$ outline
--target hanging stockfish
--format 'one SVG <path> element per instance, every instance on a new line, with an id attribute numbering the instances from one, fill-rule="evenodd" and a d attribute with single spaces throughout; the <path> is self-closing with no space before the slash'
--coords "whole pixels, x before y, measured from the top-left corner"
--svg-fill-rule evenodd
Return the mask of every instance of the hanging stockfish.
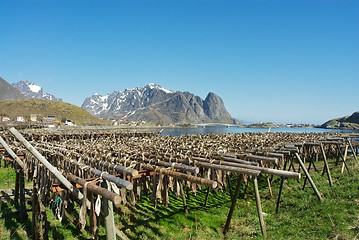
<path id="1" fill-rule="evenodd" d="M 130 192 L 130 203 L 133 207 L 136 203 L 136 198 L 134 189 L 131 189 Z"/>
<path id="2" fill-rule="evenodd" d="M 191 186 L 192 192 L 196 197 L 197 190 L 197 186 L 200 190 L 201 189 L 201 185 L 199 185 L 195 182 L 191 182 Z M 197 177 L 198 174 L 196 173 L 192 173 L 192 175 L 189 171 L 187 174 L 187 175 Z"/>
<path id="3" fill-rule="evenodd" d="M 163 185 L 163 181 L 164 175 L 162 173 L 162 169 L 160 169 L 159 172 L 158 178 L 158 182 L 156 192 L 156 198 L 162 200 L 162 195 Z"/>
<path id="4" fill-rule="evenodd" d="M 90 228 L 91 234 L 93 239 L 98 239 L 98 237 L 99 229 L 97 225 L 98 223 L 95 207 L 95 196 L 93 192 L 89 193 L 89 199 L 91 203 L 89 218 L 90 218 Z"/>
<path id="5" fill-rule="evenodd" d="M 215 170 L 216 176 L 217 178 L 216 179 L 218 183 L 218 187 L 221 191 L 223 188 L 223 176 L 222 178 L 223 174 L 223 171 L 221 170 Z"/>
<path id="6" fill-rule="evenodd" d="M 173 193 L 174 192 L 176 197 L 180 196 L 181 191 L 180 184 L 178 179 L 174 179 L 173 189 Z"/>
<path id="7" fill-rule="evenodd" d="M 79 221 L 81 225 L 81 228 L 83 231 L 86 225 L 86 218 L 87 208 L 86 204 L 87 196 L 87 184 L 89 184 L 90 183 L 86 182 L 83 187 L 83 196 L 82 203 L 79 214 Z"/>

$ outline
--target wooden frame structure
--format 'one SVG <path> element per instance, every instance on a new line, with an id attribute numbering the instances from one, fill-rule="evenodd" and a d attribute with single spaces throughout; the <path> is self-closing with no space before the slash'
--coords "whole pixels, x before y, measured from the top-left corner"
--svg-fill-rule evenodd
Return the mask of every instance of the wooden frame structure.
<path id="1" fill-rule="evenodd" d="M 10 134 L 0 137 L 0 144 L 20 168 L 15 187 L 19 193 L 20 205 L 25 206 L 23 181 L 25 175 L 33 179 L 33 223 L 40 232 L 34 232 L 34 239 L 46 238 L 46 215 L 43 210 L 45 205 L 50 203 L 45 189 L 50 189 L 60 200 L 62 192 L 69 192 L 81 205 L 80 216 L 89 214 L 91 221 L 91 232 L 96 238 L 98 221 L 95 215 L 95 202 L 101 197 L 107 235 L 107 239 L 115 239 L 116 235 L 126 240 L 126 235 L 115 227 L 113 216 L 113 204 L 117 207 L 128 203 L 133 204 L 144 194 L 151 194 L 154 205 L 158 204 L 159 198 L 166 207 L 169 201 L 168 191 L 172 190 L 177 195 L 182 197 L 184 212 L 188 211 L 185 192 L 194 191 L 202 185 L 208 187 L 207 195 L 204 204 L 206 204 L 211 189 L 228 189 L 229 177 L 238 176 L 235 192 L 231 194 L 231 206 L 223 230 L 224 234 L 228 231 L 238 197 L 240 187 L 248 178 L 253 184 L 259 223 L 263 238 L 267 238 L 258 186 L 258 178 L 265 178 L 270 192 L 272 196 L 272 180 L 274 176 L 281 177 L 276 208 L 277 213 L 285 179 L 300 179 L 302 170 L 305 176 L 304 186 L 308 180 L 320 202 L 324 200 L 308 172 L 318 159 L 324 160 L 323 174 L 327 173 L 329 185 L 333 184 L 327 157 L 334 145 L 337 150 L 337 156 L 342 156 L 344 168 L 349 146 L 356 160 L 356 135 L 342 136 L 338 134 L 323 135 L 303 134 L 242 134 L 221 136 L 209 135 L 174 137 L 163 137 L 149 133 L 118 133 L 110 132 L 50 134 L 45 133 L 22 135 L 14 128 L 9 128 Z M 15 140 L 25 147 L 22 154 L 16 154 L 12 149 L 18 149 L 19 144 L 10 146 Z M 288 143 L 288 136 L 292 137 L 297 143 Z M 62 213 L 69 217 L 65 209 L 61 209 Z M 305 167 L 305 161 L 309 161 L 309 167 Z M 293 166 L 298 163 L 298 172 Z"/>

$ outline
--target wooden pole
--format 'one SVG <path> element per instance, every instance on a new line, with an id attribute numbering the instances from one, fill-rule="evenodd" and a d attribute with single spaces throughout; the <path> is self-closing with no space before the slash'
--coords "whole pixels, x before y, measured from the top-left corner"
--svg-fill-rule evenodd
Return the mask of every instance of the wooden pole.
<path id="1" fill-rule="evenodd" d="M 351 141 L 348 140 L 350 139 L 346 139 L 346 140 L 349 144 L 350 147 L 352 151 L 352 153 L 356 162 L 358 162 L 357 155 L 356 154 L 356 150 L 354 150 L 353 146 L 351 142 Z"/>
<path id="2" fill-rule="evenodd" d="M 319 200 L 322 202 L 323 200 L 320 193 L 317 188 L 315 184 L 307 170 L 298 153 L 296 152 L 294 153 L 300 165 L 300 166 L 304 172 L 306 176 L 307 177 L 309 182 L 316 194 Z"/>
<path id="3" fill-rule="evenodd" d="M 49 229 L 47 220 L 46 209 L 41 199 L 41 196 L 38 195 L 39 212 L 40 223 L 39 228 L 40 226 L 40 239 L 47 240 L 48 240 L 48 231 Z"/>
<path id="4" fill-rule="evenodd" d="M 342 156 L 341 150 L 340 149 L 340 145 L 337 144 L 336 147 L 337 150 L 335 166 L 338 166 L 340 160 L 340 156 Z"/>
<path id="5" fill-rule="evenodd" d="M 324 162 L 326 171 L 327 173 L 329 184 L 331 187 L 333 184 L 332 179 L 328 163 L 325 152 L 323 146 L 323 144 L 320 144 L 320 148 L 323 155 Z"/>
<path id="6" fill-rule="evenodd" d="M 208 187 L 205 198 L 204 205 L 205 207 L 207 205 L 209 194 L 211 189 L 212 188 Z"/>
<path id="7" fill-rule="evenodd" d="M 279 191 L 277 200 L 275 213 L 277 214 L 279 210 L 280 201 L 283 187 L 284 182 L 285 178 L 283 177 L 281 177 L 281 179 Z"/>
<path id="8" fill-rule="evenodd" d="M 168 207 L 169 199 L 168 190 L 168 186 L 169 178 L 166 174 L 164 177 L 163 175 L 163 181 L 161 193 L 162 195 L 163 203 L 165 207 Z"/>
<path id="9" fill-rule="evenodd" d="M 20 201 L 19 206 L 20 218 L 23 220 L 27 219 L 26 205 L 25 196 L 25 184 L 24 173 L 22 169 L 20 169 L 19 172 L 19 199 Z"/>
<path id="10" fill-rule="evenodd" d="M 183 189 L 183 184 L 181 183 L 179 183 L 180 189 L 180 193 L 182 197 L 183 207 L 184 205 L 184 210 L 185 214 L 188 214 L 188 210 L 186 200 L 185 193 Z M 209 187 L 208 189 L 210 189 Z"/>
<path id="11" fill-rule="evenodd" d="M 125 235 L 123 231 L 122 231 L 117 228 L 115 228 L 116 234 L 116 235 L 122 239 L 123 240 L 129 240 L 129 238 Z"/>
<path id="12" fill-rule="evenodd" d="M 16 172 L 15 181 L 15 189 L 14 200 L 15 206 L 17 206 L 18 208 L 19 204 L 19 184 L 20 186 L 19 180 L 20 182 L 19 177 L 19 169 L 16 169 L 16 165 L 15 168 Z"/>
<path id="13" fill-rule="evenodd" d="M 264 221 L 263 216 L 261 204 L 259 192 L 258 186 L 257 177 L 254 177 L 254 187 L 256 203 L 258 215 L 259 220 L 262 234 L 263 238 L 263 239 L 267 239 L 267 235 Z"/>
<path id="14" fill-rule="evenodd" d="M 270 157 L 261 156 L 249 154 L 237 154 L 237 156 L 243 158 L 252 160 L 257 161 L 263 161 L 272 163 L 277 164 L 278 164 L 278 158 Z"/>
<path id="15" fill-rule="evenodd" d="M 39 214 L 39 210 L 38 193 L 37 185 L 38 179 L 37 168 L 36 166 L 33 176 L 32 203 L 32 239 L 40 239 L 41 234 L 40 233 L 40 228 L 38 222 Z"/>
<path id="16" fill-rule="evenodd" d="M 263 173 L 278 176 L 289 178 L 294 178 L 298 179 L 302 178 L 300 173 L 282 170 L 275 169 L 257 166 L 250 165 L 238 163 L 222 161 L 218 160 L 211 160 L 203 158 L 193 157 L 194 160 L 208 163 L 212 162 L 212 164 L 216 164 L 226 166 L 228 166 L 253 170 L 262 172 Z M 211 165 L 207 165 L 205 166 L 209 166 Z"/>
<path id="17" fill-rule="evenodd" d="M 255 162 L 247 161 L 235 158 L 223 156 L 221 156 L 222 159 L 226 161 L 231 162 L 243 164 L 257 166 L 259 165 L 258 162 Z"/>
<path id="18" fill-rule="evenodd" d="M 243 168 L 230 166 L 223 165 L 211 163 L 207 163 L 198 161 L 194 161 L 194 164 L 198 166 L 208 168 L 220 170 L 233 172 L 250 175 L 257 176 L 260 174 L 260 171 L 247 168 Z"/>
<path id="19" fill-rule="evenodd" d="M 152 194 L 151 199 L 152 197 L 152 202 L 155 208 L 157 207 L 157 198 L 156 194 L 157 188 L 157 178 L 160 178 L 156 176 L 158 175 L 157 174 L 153 174 L 152 177 Z M 153 172 L 153 169 L 152 170 Z"/>
<path id="20" fill-rule="evenodd" d="M 1 144 L 10 155 L 17 163 L 23 170 L 24 168 L 24 164 L 21 159 L 17 156 L 7 144 L 1 136 L 0 137 L 0 142 Z"/>
<path id="21" fill-rule="evenodd" d="M 101 177 L 106 180 L 114 183 L 118 186 L 124 188 L 128 189 L 126 190 L 131 190 L 133 189 L 133 185 L 132 183 L 127 181 L 120 178 L 107 173 L 88 166 L 89 167 L 89 171 L 96 176 L 98 177 L 102 176 Z"/>
<path id="22" fill-rule="evenodd" d="M 106 239 L 109 240 L 114 240 L 116 239 L 116 235 L 115 224 L 114 219 L 113 206 L 112 202 L 105 198 L 103 198 L 103 214 L 105 219 L 106 235 Z M 110 191 L 112 189 L 106 180 L 102 182 L 103 189 L 104 188 Z"/>
<path id="23" fill-rule="evenodd" d="M 35 156 L 52 174 L 54 174 L 57 179 L 71 192 L 77 196 L 77 198 L 81 200 L 83 198 L 83 194 L 75 188 L 73 186 L 61 173 L 57 168 L 53 167 L 46 159 L 46 158 L 39 153 L 19 132 L 14 128 L 13 127 L 8 130 L 27 148 L 27 150 Z M 88 200 L 88 206 L 90 206 L 90 202 Z"/>
<path id="24" fill-rule="evenodd" d="M 162 174 L 171 176 L 178 179 L 204 185 L 208 186 L 212 188 L 216 188 L 218 184 L 216 181 L 206 179 L 190 175 L 185 174 L 180 172 L 178 172 L 163 168 L 154 168 L 152 165 L 148 164 L 144 164 L 143 163 L 142 168 L 147 170 L 154 171 L 159 174 L 160 170 Z"/>
<path id="25" fill-rule="evenodd" d="M 101 171 L 88 165 L 84 164 L 80 164 L 73 160 L 69 161 L 75 165 L 83 169 L 88 169 L 89 173 L 90 172 L 97 177 L 101 177 L 100 176 L 104 179 L 114 183 L 118 186 L 122 188 L 126 188 L 127 190 L 131 190 L 133 189 L 133 185 L 132 183 L 120 178 L 106 172 Z M 138 175 L 138 171 L 134 169 L 129 169 L 129 172 L 132 177 L 133 173 L 134 175 Z M 112 169 L 113 167 L 116 171 L 120 171 L 117 169 L 121 169 L 125 167 L 120 166 L 116 166 L 112 164 L 111 163 Z M 106 166 L 106 164 L 104 163 L 98 164 L 101 166 Z M 49 150 L 45 148 L 45 151 L 49 152 Z M 95 162 L 92 161 L 93 165 Z"/>
<path id="26" fill-rule="evenodd" d="M 308 179 L 306 177 L 303 184 L 302 190 L 304 190 Z M 308 167 L 308 174 L 310 172 L 311 166 L 313 162 L 313 160 L 311 160 Z"/>
<path id="27" fill-rule="evenodd" d="M 239 193 L 240 187 L 243 181 L 243 176 L 238 176 L 237 183 L 234 195 L 231 200 L 231 204 L 230 211 L 229 211 L 225 225 L 223 229 L 223 234 L 226 234 L 228 232 L 231 219 L 233 215 L 234 210 L 237 200 Z"/>
<path id="28" fill-rule="evenodd" d="M 151 160 L 145 159 L 144 162 L 145 163 L 153 164 L 159 166 L 168 167 L 166 168 L 170 167 L 174 169 L 180 170 L 192 173 L 197 174 L 199 173 L 199 169 L 196 167 L 190 166 L 185 164 L 173 162 L 171 163 L 172 162 L 161 161 L 157 159 L 155 160 Z"/>
<path id="29" fill-rule="evenodd" d="M 97 164 L 101 167 L 104 166 L 108 166 L 108 167 L 113 169 L 117 172 L 122 173 L 120 174 L 125 174 L 133 177 L 134 176 L 138 175 L 138 171 L 135 169 L 122 166 L 113 164 L 108 162 L 104 162 L 91 158 L 87 158 L 88 161 L 92 164 Z"/>
<path id="30" fill-rule="evenodd" d="M 268 188 L 269 193 L 272 198 L 273 196 L 272 187 L 271 186 L 271 182 L 268 176 L 268 174 L 266 177 Z"/>
<path id="31" fill-rule="evenodd" d="M 100 195 L 104 198 L 111 201 L 112 202 L 116 205 L 119 205 L 121 202 L 121 197 L 118 195 L 102 187 L 89 183 L 91 184 L 87 184 L 87 190 L 98 195 Z M 85 179 L 81 178 L 78 177 L 72 174 L 68 174 L 67 177 L 69 180 L 82 186 L 84 186 L 87 182 Z"/>
<path id="32" fill-rule="evenodd" d="M 285 178 L 283 177 L 281 177 L 281 179 L 279 191 L 276 205 L 276 209 L 275 213 L 277 214 L 279 210 L 280 201 L 283 187 L 284 182 Z M 286 169 L 286 166 L 289 160 L 287 162 L 287 159 L 284 163 L 284 165 L 283 169 Z"/>
<path id="33" fill-rule="evenodd" d="M 344 167 L 346 167 L 347 171 L 350 172 L 350 171 L 346 163 L 347 156 L 348 150 L 348 144 L 345 144 L 345 150 L 343 158 L 343 162 L 341 170 L 341 173 L 345 172 L 344 171 Z"/>

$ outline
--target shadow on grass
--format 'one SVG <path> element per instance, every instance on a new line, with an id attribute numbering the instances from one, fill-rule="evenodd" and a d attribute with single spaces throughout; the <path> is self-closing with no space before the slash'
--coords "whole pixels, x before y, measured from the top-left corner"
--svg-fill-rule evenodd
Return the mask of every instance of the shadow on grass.
<path id="1" fill-rule="evenodd" d="M 0 201 L 0 217 L 5 220 L 4 221 L 4 227 L 8 230 L 10 231 L 10 235 L 11 239 L 24 239 L 24 232 L 23 234 L 19 233 L 19 230 L 23 228 L 29 238 L 30 237 L 32 236 L 32 227 L 31 222 L 29 218 L 23 219 L 20 217 L 20 213 L 19 212 L 15 207 L 14 201 L 11 198 L 8 194 L 3 191 L 1 191 L 1 193 L 0 198 L 6 200 L 4 201 Z"/>
<path id="2" fill-rule="evenodd" d="M 205 206 L 205 201 L 207 193 L 207 188 L 203 188 L 202 190 L 197 191 L 196 195 L 192 194 L 190 195 L 186 194 L 186 203 L 189 214 L 185 214 L 183 202 L 181 196 L 176 197 L 173 192 L 169 191 L 169 203 L 167 207 L 162 203 L 159 202 L 156 208 L 153 204 L 150 197 L 146 196 L 142 196 L 135 206 L 126 205 L 126 209 L 117 209 L 118 213 L 121 217 L 120 218 L 121 229 L 125 231 L 126 235 L 131 239 L 138 239 L 140 235 L 144 239 L 160 238 L 164 237 L 163 232 L 162 224 L 175 225 L 182 227 L 186 224 L 179 222 L 175 215 L 180 215 L 184 222 L 196 224 L 202 220 L 196 215 L 196 211 L 202 212 L 200 211 L 206 212 L 212 209 L 219 208 L 225 205 L 228 205 L 228 212 L 231 199 L 228 188 L 226 191 L 212 190 L 210 191 L 207 203 Z M 239 196 L 239 200 L 244 198 L 243 191 L 245 187 L 243 184 Z M 214 232 L 219 233 L 219 229 L 213 226 L 209 226 Z M 233 184 L 232 189 L 234 193 L 235 184 Z"/>

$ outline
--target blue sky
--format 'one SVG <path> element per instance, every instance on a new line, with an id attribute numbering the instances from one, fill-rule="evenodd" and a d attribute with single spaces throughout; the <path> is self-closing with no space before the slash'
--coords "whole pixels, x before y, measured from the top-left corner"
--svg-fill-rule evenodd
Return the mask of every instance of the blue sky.
<path id="1" fill-rule="evenodd" d="M 66 0 L 0 0 L 0 76 L 11 83 L 26 80 L 39 83 L 46 91 L 80 107 L 85 98 L 97 92 L 104 95 L 113 91 L 142 86 L 152 82 L 174 91 L 189 91 L 204 99 L 210 91 L 222 97 L 230 114 L 241 120 L 286 123 L 322 123 L 332 118 L 348 115 L 359 110 L 359 0 L 243 0 L 233 1 L 219 0 L 167 1 Z"/>

